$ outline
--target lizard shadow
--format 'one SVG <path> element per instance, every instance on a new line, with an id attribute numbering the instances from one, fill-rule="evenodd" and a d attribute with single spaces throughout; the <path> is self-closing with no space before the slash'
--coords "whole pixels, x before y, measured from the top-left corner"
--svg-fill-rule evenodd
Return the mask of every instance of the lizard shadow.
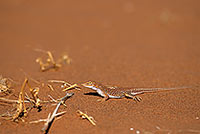
<path id="1" fill-rule="evenodd" d="M 84 93 L 84 95 L 90 95 L 94 96 L 103 97 L 98 94 L 99 93 L 93 92 L 87 92 L 89 93 Z"/>

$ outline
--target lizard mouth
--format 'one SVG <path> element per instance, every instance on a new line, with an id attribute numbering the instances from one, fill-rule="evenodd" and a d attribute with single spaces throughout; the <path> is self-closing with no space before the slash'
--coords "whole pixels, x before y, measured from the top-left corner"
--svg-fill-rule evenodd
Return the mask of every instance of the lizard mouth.
<path id="1" fill-rule="evenodd" d="M 83 85 L 81 86 L 87 87 L 88 85 L 84 83 L 80 85 Z"/>

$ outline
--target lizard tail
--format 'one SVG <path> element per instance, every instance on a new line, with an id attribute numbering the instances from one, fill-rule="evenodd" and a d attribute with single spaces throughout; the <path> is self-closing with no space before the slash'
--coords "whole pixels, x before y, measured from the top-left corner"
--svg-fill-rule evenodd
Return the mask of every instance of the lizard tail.
<path id="1" fill-rule="evenodd" d="M 192 87 L 176 87 L 172 88 L 138 88 L 132 89 L 132 91 L 139 92 L 148 92 L 161 91 L 175 90 L 181 89 L 185 89 L 190 88 Z"/>
<path id="2" fill-rule="evenodd" d="M 140 94 L 146 93 L 150 93 L 158 91 L 165 91 L 174 90 L 183 89 L 192 88 L 190 87 L 177 87 L 173 88 L 135 88 L 124 91 L 123 92 L 123 93 L 129 94 L 134 96 Z"/>

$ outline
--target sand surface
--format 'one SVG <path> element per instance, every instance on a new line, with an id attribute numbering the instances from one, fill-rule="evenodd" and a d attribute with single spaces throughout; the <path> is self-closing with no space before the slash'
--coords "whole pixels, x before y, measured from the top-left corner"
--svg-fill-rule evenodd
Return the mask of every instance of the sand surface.
<path id="1" fill-rule="evenodd" d="M 46 82 L 51 79 L 65 80 L 72 83 L 84 82 L 90 80 L 94 80 L 106 85 L 114 85 L 124 87 L 174 87 L 191 86 L 191 88 L 186 89 L 153 93 L 140 95 L 143 99 L 139 104 L 130 99 L 111 99 L 102 103 L 96 102 L 101 96 L 89 95 L 84 94 L 92 91 L 84 88 L 80 91 L 75 90 L 69 91 L 76 93 L 73 97 L 66 101 L 66 109 L 62 105 L 59 111 L 68 111 L 61 119 L 54 122 L 50 130 L 50 134 L 67 133 L 82 134 L 98 133 L 96 134 L 119 133 L 166 134 L 170 132 L 176 134 L 200 134 L 200 86 L 200 46 L 200 0 L 169 0 L 165 1 L 157 0 L 107 0 L 95 1 L 89 0 L 69 1 L 61 0 L 57 1 L 51 0 L 32 1 L 22 0 L 0 0 L 0 74 L 17 82 L 14 84 L 15 96 L 10 96 L 16 100 L 22 83 L 25 77 L 23 71 L 33 78 L 41 82 Z M 32 124 L 27 122 L 47 117 L 49 112 L 53 111 L 56 106 L 47 105 L 39 112 L 32 110 L 24 122 L 16 123 L 2 119 L 0 119 L 0 134 L 17 134 L 40 133 L 44 123 Z M 42 53 L 34 51 L 34 49 L 50 50 L 57 59 L 61 54 L 66 53 L 72 58 L 72 63 L 61 68 L 57 71 L 40 72 L 39 65 L 34 61 L 38 57 L 43 56 Z M 55 98 L 63 97 L 65 93 L 56 85 L 57 94 L 46 87 L 40 88 L 39 97 L 44 100 L 49 98 L 46 96 L 49 94 Z M 87 120 L 83 120 L 75 114 L 78 109 L 87 113 L 95 118 L 97 126 L 92 126 Z M 12 109 L 13 105 L 0 102 L 0 114 Z M 40 86 L 32 82 L 31 82 L 31 86 Z"/>

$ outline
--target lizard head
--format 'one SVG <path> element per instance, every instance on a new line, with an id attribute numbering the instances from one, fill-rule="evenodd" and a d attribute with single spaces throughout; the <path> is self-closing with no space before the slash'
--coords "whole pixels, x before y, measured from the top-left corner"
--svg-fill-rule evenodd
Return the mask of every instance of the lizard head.
<path id="1" fill-rule="evenodd" d="M 84 87 L 92 86 L 95 86 L 95 82 L 93 81 L 88 81 L 82 84 Z"/>
<path id="2" fill-rule="evenodd" d="M 96 89 L 97 85 L 95 81 L 90 81 L 86 82 L 82 84 L 81 85 L 85 87 L 90 88 L 94 90 Z"/>

